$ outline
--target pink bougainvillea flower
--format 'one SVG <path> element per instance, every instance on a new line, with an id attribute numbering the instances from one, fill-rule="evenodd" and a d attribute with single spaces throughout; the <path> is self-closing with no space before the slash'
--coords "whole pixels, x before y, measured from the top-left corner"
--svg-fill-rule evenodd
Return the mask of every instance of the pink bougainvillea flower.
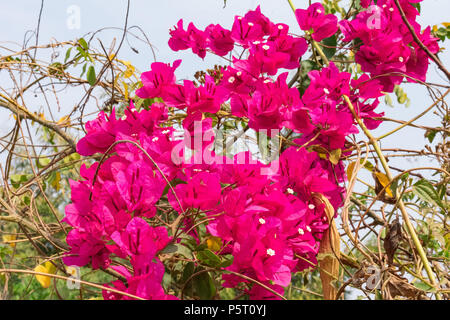
<path id="1" fill-rule="evenodd" d="M 175 51 L 184 50 L 190 48 L 192 49 L 192 52 L 196 54 L 203 59 L 206 55 L 207 44 L 207 40 L 208 36 L 207 33 L 196 28 L 193 23 L 189 23 L 187 30 L 183 30 L 183 21 L 181 18 L 174 29 L 170 31 L 171 38 L 168 43 L 170 48 Z"/>
<path id="2" fill-rule="evenodd" d="M 184 30 L 183 23 L 183 19 L 180 19 L 177 23 L 177 25 L 172 29 L 170 29 L 169 33 L 171 37 L 169 40 L 168 44 L 170 48 L 174 51 L 184 50 L 189 48 L 190 47 L 188 31 Z"/>
<path id="3" fill-rule="evenodd" d="M 87 133 L 85 137 L 79 140 L 77 147 L 77 152 L 82 155 L 89 156 L 98 152 L 103 153 L 114 143 L 117 133 L 122 132 L 126 132 L 129 128 L 128 124 L 121 120 L 116 118 L 115 113 L 115 108 L 113 108 L 111 113 L 108 117 L 103 111 L 100 112 L 95 120 L 88 121 L 85 126 Z"/>
<path id="4" fill-rule="evenodd" d="M 169 64 L 158 62 L 152 63 L 151 67 L 151 71 L 146 72 L 142 73 L 141 78 L 142 83 L 143 87 L 135 91 L 139 97 L 144 98 L 148 98 L 161 97 L 164 90 L 169 86 L 175 84 L 176 79 L 174 73 L 175 71 L 181 63 L 181 60 L 176 60 L 171 67 Z"/>
<path id="5" fill-rule="evenodd" d="M 244 17 L 240 16 L 236 16 L 232 27 L 231 34 L 232 39 L 245 47 L 249 47 L 250 44 L 255 41 L 262 41 L 265 35 L 269 35 L 272 24 L 269 19 L 262 14 L 259 5 L 256 10 L 247 12 L 247 13 Z"/>
<path id="6" fill-rule="evenodd" d="M 332 14 L 325 14 L 325 11 L 321 3 L 314 3 L 305 10 L 301 9 L 297 9 L 295 12 L 296 17 L 301 29 L 305 31 L 312 31 L 312 38 L 316 41 L 320 41 L 331 36 L 336 33 L 338 28 L 337 23 L 337 17 Z"/>
<path id="7" fill-rule="evenodd" d="M 225 29 L 221 26 L 217 24 L 210 24 L 205 30 L 208 36 L 208 47 L 216 54 L 220 56 L 224 56 L 234 49 L 234 42 L 231 36 L 231 31 Z"/>

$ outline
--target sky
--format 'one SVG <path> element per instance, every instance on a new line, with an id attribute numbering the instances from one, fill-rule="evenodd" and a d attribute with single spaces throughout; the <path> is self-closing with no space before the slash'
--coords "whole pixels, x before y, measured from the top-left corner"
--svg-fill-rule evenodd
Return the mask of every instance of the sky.
<path id="1" fill-rule="evenodd" d="M 183 59 L 183 63 L 177 71 L 177 79 L 191 78 L 195 71 L 208 68 L 218 63 L 224 64 L 220 58 L 209 55 L 204 61 L 188 51 L 172 52 L 168 46 L 169 30 L 181 18 L 187 23 L 193 21 L 198 28 L 202 29 L 211 23 L 220 24 L 226 28 L 231 27 L 235 15 L 241 15 L 261 4 L 262 12 L 274 22 L 283 22 L 291 26 L 291 31 L 295 32 L 300 31 L 287 0 L 228 0 L 225 8 L 222 0 L 131 0 L 131 4 L 128 25 L 140 27 L 146 33 L 153 47 L 158 61 L 171 62 L 177 59 Z M 108 29 L 97 35 L 107 45 L 115 38 L 120 39 L 122 34 L 118 28 L 123 28 L 126 9 L 126 0 L 45 0 L 39 32 L 39 44 L 46 44 L 55 40 L 59 41 L 74 40 L 100 28 L 109 27 L 116 29 Z M 20 49 L 27 31 L 36 29 L 41 2 L 40 0 L 19 0 L 11 1 L 1 0 L 0 21 L 0 46 Z M 413 84 L 407 84 L 404 88 L 412 102 L 409 108 L 396 104 L 394 108 L 382 104 L 376 111 L 384 111 L 388 117 L 407 121 L 433 103 L 423 87 Z M 121 59 L 130 61 L 141 71 L 148 70 L 154 59 L 152 52 L 148 45 L 133 37 L 129 37 L 130 43 L 123 46 L 119 55 Z M 423 27 L 450 21 L 450 0 L 424 0 L 422 4 L 422 13 L 419 20 Z M 387 140 L 382 142 L 383 147 L 398 147 L 414 149 L 421 148 L 426 141 L 421 130 L 407 128 L 393 135 Z M 60 105 L 53 110 L 56 118 L 66 115 L 80 99 L 79 92 L 71 91 L 60 93 Z M 430 165 L 430 161 L 424 158 L 413 162 L 405 158 L 391 159 L 390 164 L 403 168 L 407 168 Z M 7 111 L 0 109 L 0 135 L 7 133 L 14 123 Z M 430 65 L 427 81 L 444 84 L 446 81 L 434 65 Z M 69 28 L 68 21 L 74 11 L 67 11 L 74 8 L 80 11 L 80 28 Z M 439 118 L 430 113 L 422 118 L 416 123 L 430 126 L 439 125 Z M 378 136 L 396 127 L 396 124 L 384 122 L 373 134 Z M 45 110 L 44 104 L 41 97 L 37 96 L 29 107 L 32 111 Z M 292 0 L 296 8 L 307 8 L 308 0 Z M 446 52 L 439 55 L 445 65 L 450 66 L 450 54 Z M 4 73 L 0 69 L 0 86 L 11 86 L 7 81 Z M 4 166 L 5 152 L 0 157 L 0 165 Z M 95 110 L 93 101 L 88 107 Z M 139 53 L 135 53 L 130 47 L 137 49 Z M 28 45 L 35 44 L 32 38 Z M 0 47 L 0 55 L 5 53 Z M 62 60 L 65 52 L 60 52 Z M 447 41 L 443 46 L 450 46 Z"/>

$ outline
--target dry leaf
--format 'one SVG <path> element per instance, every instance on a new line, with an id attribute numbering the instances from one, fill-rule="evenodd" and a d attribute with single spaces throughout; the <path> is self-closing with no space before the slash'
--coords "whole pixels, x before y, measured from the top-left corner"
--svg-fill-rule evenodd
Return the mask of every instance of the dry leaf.
<path id="1" fill-rule="evenodd" d="M 320 262 L 320 276 L 322 284 L 323 294 L 325 300 L 334 300 L 337 294 L 337 290 L 331 283 L 339 278 L 339 267 L 340 247 L 340 237 L 334 221 L 334 208 L 326 197 L 321 194 L 313 194 L 313 198 L 325 204 L 325 211 L 327 215 L 328 221 L 331 221 L 329 229 L 325 232 L 321 242 L 319 253 L 323 258 Z"/>

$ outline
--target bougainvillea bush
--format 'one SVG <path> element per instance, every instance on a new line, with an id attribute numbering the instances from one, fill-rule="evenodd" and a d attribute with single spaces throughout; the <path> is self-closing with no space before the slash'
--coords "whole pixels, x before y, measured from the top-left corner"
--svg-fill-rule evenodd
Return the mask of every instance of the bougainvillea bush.
<path id="1" fill-rule="evenodd" d="M 353 137 L 358 133 L 369 132 L 381 125 L 384 114 L 377 110 L 380 100 L 403 82 L 424 83 L 432 55 L 439 51 L 438 39 L 417 22 L 419 0 L 360 0 L 355 12 L 349 10 L 344 20 L 317 1 L 305 9 L 295 9 L 296 25 L 274 22 L 258 8 L 236 16 L 227 26 L 211 24 L 201 31 L 194 23 L 181 20 L 169 31 L 168 44 L 173 51 L 189 50 L 203 60 L 207 54 L 223 57 L 223 65 L 205 66 L 208 72 L 199 72 L 193 80 L 176 80 L 175 72 L 185 64 L 181 60 L 152 63 L 149 70 L 141 74 L 141 84 L 126 109 L 99 113 L 96 119 L 85 124 L 86 133 L 75 148 L 81 156 L 96 156 L 96 162 L 81 165 L 79 181 L 71 181 L 71 203 L 66 206 L 64 222 L 72 227 L 66 239 L 70 249 L 62 260 L 69 266 L 89 266 L 93 269 L 109 270 L 118 278 L 103 289 L 103 299 L 202 299 L 225 298 L 229 288 L 249 299 L 282 299 L 296 272 L 313 270 L 319 266 L 325 298 L 333 298 L 336 293 L 332 278 L 338 276 L 340 244 L 335 222 L 347 200 L 346 186 L 353 171 L 345 166 L 343 159 L 356 150 Z M 231 144 L 243 134 L 253 135 L 255 142 L 253 147 L 232 152 Z M 242 132 L 236 136 L 224 134 L 228 131 Z"/>

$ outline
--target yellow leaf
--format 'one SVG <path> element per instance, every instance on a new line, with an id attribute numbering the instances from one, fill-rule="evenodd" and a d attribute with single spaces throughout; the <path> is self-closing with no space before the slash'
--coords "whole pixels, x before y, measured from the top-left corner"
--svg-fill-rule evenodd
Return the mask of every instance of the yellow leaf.
<path id="1" fill-rule="evenodd" d="M 59 191 L 61 187 L 60 183 L 61 179 L 61 175 L 60 172 L 57 171 L 55 174 L 55 178 L 52 180 L 51 184 L 55 189 L 55 190 Z"/>
<path id="2" fill-rule="evenodd" d="M 355 169 L 356 162 L 351 162 L 348 166 L 346 170 L 348 180 L 350 181 L 352 179 L 353 173 L 354 167 Z"/>
<path id="3" fill-rule="evenodd" d="M 336 149 L 331 151 L 329 156 L 329 160 L 332 164 L 337 165 L 339 162 L 341 156 L 342 150 L 340 149 Z"/>
<path id="4" fill-rule="evenodd" d="M 127 68 L 124 72 L 123 74 L 124 78 L 129 78 L 133 75 L 135 71 L 135 67 L 129 62 L 128 61 L 124 61 L 124 63 Z"/>
<path id="5" fill-rule="evenodd" d="M 56 267 L 49 261 L 48 261 L 43 264 L 36 266 L 34 270 L 35 272 L 39 272 L 49 274 L 55 274 L 56 272 Z M 43 288 L 47 288 L 50 286 L 51 282 L 51 277 L 42 275 L 35 275 L 36 278 Z"/>
<path id="6" fill-rule="evenodd" d="M 390 184 L 388 183 L 390 182 L 388 177 L 383 173 L 379 172 L 375 172 L 376 177 L 383 187 L 385 187 Z M 387 194 L 391 197 L 393 197 L 393 194 L 389 186 L 385 190 Z"/>
<path id="7" fill-rule="evenodd" d="M 124 97 L 127 102 L 129 97 L 128 85 L 124 82 L 122 80 L 122 82 L 124 89 L 125 93 L 124 91 Z"/>
<path id="8" fill-rule="evenodd" d="M 60 119 L 58 120 L 57 124 L 60 125 L 69 126 L 70 124 L 70 118 L 67 114 L 66 116 L 64 116 Z"/>
<path id="9" fill-rule="evenodd" d="M 15 241 L 14 243 L 13 241 L 17 238 L 15 234 L 11 234 L 7 235 L 3 235 L 2 238 L 2 239 L 5 244 L 9 244 L 10 246 L 14 248 L 16 245 Z"/>
<path id="10" fill-rule="evenodd" d="M 206 242 L 208 249 L 214 252 L 215 252 L 219 251 L 222 247 L 223 244 L 221 239 L 217 237 L 213 236 L 210 236 L 206 241 Z"/>

